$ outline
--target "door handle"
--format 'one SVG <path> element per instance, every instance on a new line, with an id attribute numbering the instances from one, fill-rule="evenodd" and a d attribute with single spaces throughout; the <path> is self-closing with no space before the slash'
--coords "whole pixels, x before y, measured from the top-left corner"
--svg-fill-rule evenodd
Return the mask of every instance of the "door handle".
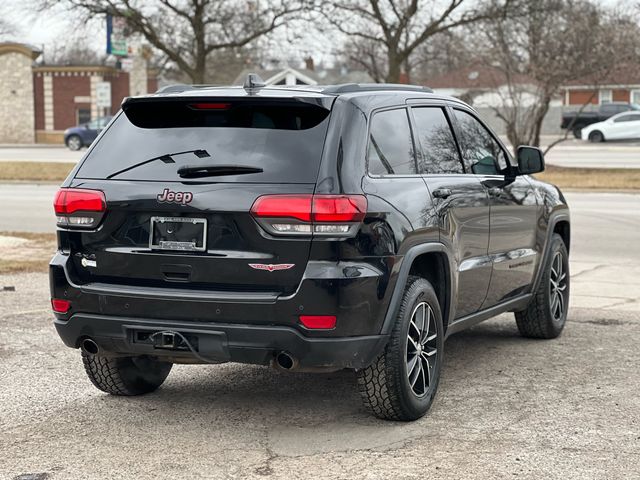
<path id="1" fill-rule="evenodd" d="M 493 187 L 488 189 L 488 192 L 490 196 L 499 196 L 502 192 L 502 188 L 497 187 Z"/>
<path id="2" fill-rule="evenodd" d="M 445 199 L 450 196 L 452 195 L 452 193 L 451 189 L 447 188 L 437 188 L 439 189 L 435 189 L 432 193 L 433 197 L 438 198 Z"/>

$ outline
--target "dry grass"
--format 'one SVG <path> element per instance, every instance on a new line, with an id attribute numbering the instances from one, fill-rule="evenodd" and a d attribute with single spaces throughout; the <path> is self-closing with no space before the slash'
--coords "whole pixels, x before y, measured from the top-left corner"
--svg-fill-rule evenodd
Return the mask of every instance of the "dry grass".
<path id="1" fill-rule="evenodd" d="M 4 260 L 0 259 L 0 275 L 4 274 L 27 273 L 46 273 L 48 270 L 48 265 L 49 259 L 44 260 Z"/>
<path id="2" fill-rule="evenodd" d="M 71 170 L 75 165 L 75 163 L 37 162 L 20 162 L 2 161 L 0 164 L 0 181 L 41 181 L 62 182 L 67 176 Z"/>
<path id="3" fill-rule="evenodd" d="M 561 188 L 581 189 L 612 190 L 640 190 L 640 169 L 590 168 L 577 168 L 559 167 L 547 164 L 546 169 L 543 173 L 534 175 L 540 180 L 554 184 Z"/>
<path id="4" fill-rule="evenodd" d="M 48 264 L 56 248 L 56 235 L 51 233 L 11 232 L 4 231 L 0 233 L 0 274 L 20 273 L 31 272 L 47 272 L 48 268 Z"/>

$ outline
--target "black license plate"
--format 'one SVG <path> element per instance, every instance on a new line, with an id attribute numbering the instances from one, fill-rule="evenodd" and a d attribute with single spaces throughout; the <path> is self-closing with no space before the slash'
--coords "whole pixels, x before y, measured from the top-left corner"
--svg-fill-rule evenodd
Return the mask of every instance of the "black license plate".
<path id="1" fill-rule="evenodd" d="M 207 221 L 203 218 L 177 217 L 151 217 L 150 232 L 150 249 L 186 251 L 206 251 L 206 232 Z"/>

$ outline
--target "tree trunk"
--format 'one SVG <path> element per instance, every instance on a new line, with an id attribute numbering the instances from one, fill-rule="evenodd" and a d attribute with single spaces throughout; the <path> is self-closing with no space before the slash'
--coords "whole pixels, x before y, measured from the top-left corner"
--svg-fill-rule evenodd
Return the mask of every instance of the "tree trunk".
<path id="1" fill-rule="evenodd" d="M 388 53 L 388 67 L 387 74 L 385 80 L 388 83 L 400 83 L 402 61 L 396 52 L 390 49 Z"/>

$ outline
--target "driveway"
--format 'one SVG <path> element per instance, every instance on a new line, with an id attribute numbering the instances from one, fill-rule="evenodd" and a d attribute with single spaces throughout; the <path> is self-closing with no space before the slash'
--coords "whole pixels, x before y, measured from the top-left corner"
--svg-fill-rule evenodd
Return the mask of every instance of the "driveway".
<path id="1" fill-rule="evenodd" d="M 569 193 L 573 219 L 572 270 L 572 305 L 566 330 L 559 339 L 546 342 L 520 338 L 511 314 L 505 314 L 448 339 L 443 375 L 436 404 L 425 418 L 413 423 L 384 422 L 372 418 L 361 408 L 353 373 L 346 371 L 324 375 L 280 373 L 267 368 L 229 364 L 216 366 L 175 366 L 165 385 L 157 393 L 137 398 L 115 398 L 100 393 L 86 380 L 78 352 L 64 347 L 56 336 L 48 306 L 47 276 L 43 274 L 0 276 L 0 431 L 0 478 L 12 479 L 28 473 L 39 479 L 219 478 L 354 479 L 496 478 L 561 479 L 640 478 L 640 348 L 640 208 L 639 195 Z M 15 291 L 1 291 L 3 286 L 15 287 Z"/>

